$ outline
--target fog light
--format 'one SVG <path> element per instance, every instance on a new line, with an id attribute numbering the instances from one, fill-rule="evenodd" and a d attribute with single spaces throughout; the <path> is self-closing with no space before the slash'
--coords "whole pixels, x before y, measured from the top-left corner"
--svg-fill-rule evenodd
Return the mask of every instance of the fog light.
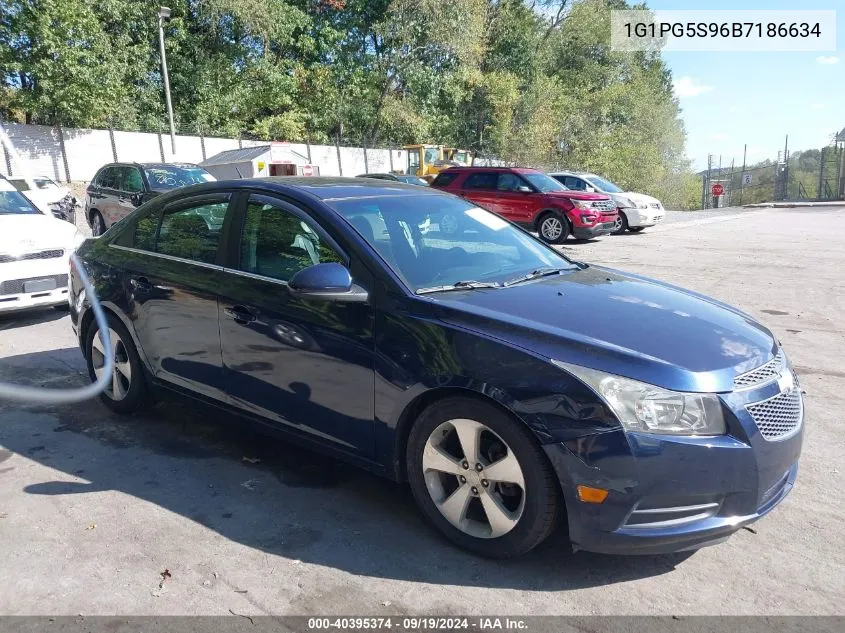
<path id="1" fill-rule="evenodd" d="M 586 503 L 591 503 L 602 504 L 609 494 L 608 490 L 581 485 L 578 485 L 576 488 L 579 500 Z"/>

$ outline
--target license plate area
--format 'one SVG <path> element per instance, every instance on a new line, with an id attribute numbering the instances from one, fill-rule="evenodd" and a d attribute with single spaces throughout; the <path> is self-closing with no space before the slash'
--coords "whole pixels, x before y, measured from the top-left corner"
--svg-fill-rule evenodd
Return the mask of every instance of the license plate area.
<path id="1" fill-rule="evenodd" d="M 28 281 L 23 284 L 23 292 L 29 294 L 56 290 L 56 281 L 53 279 L 40 279 L 38 280 L 34 280 Z"/>

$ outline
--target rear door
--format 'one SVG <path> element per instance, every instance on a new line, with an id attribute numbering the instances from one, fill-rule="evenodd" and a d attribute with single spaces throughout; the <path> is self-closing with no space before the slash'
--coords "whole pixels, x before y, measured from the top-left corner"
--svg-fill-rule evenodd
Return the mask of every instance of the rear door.
<path id="1" fill-rule="evenodd" d="M 498 174 L 492 171 L 479 171 L 467 175 L 461 186 L 460 195 L 466 199 L 489 211 L 499 213 L 501 212 L 497 204 L 498 198 L 496 189 Z"/>
<path id="2" fill-rule="evenodd" d="M 111 165 L 103 168 L 95 180 L 94 187 L 90 190 L 89 197 L 89 219 L 91 209 L 96 209 L 104 219 L 105 227 L 108 228 L 111 224 L 109 218 L 113 216 L 118 194 L 119 174 L 117 165 Z"/>
<path id="3" fill-rule="evenodd" d="M 111 245 L 125 252 L 125 260 L 121 266 L 126 277 L 123 281 L 130 299 L 130 313 L 141 346 L 156 378 L 210 397 L 224 399 L 217 302 L 217 292 L 222 280 L 222 267 L 218 263 L 220 244 L 225 243 L 224 230 L 229 230 L 226 220 L 231 194 L 226 192 L 183 198 L 155 208 L 137 220 L 131 246 Z"/>
<path id="4" fill-rule="evenodd" d="M 348 265 L 356 283 L 372 291 L 372 277 L 359 261 L 351 260 L 325 231 L 305 210 L 278 198 L 252 194 L 244 197 L 234 221 L 229 259 L 220 292 L 219 319 L 226 390 L 238 406 L 342 450 L 368 458 L 373 456 L 374 394 L 374 312 L 373 303 L 345 303 L 299 297 L 289 291 L 288 282 L 296 272 L 317 263 L 338 262 Z"/>

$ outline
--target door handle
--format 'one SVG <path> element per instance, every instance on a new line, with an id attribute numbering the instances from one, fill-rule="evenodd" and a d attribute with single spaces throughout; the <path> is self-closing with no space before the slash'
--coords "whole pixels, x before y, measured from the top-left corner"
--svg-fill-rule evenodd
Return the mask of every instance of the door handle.
<path id="1" fill-rule="evenodd" d="M 148 292 L 152 289 L 152 285 L 146 277 L 142 276 L 134 278 L 130 279 L 130 284 L 135 291 L 142 292 Z"/>
<path id="2" fill-rule="evenodd" d="M 240 324 L 247 324 L 256 320 L 256 315 L 246 307 L 240 305 L 236 305 L 229 308 L 225 308 L 224 313 L 236 322 Z"/>

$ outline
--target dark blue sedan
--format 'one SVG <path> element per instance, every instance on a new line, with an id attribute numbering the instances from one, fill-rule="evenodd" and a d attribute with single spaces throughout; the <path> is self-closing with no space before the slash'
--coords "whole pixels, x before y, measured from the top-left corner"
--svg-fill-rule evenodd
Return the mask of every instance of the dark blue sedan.
<path id="1" fill-rule="evenodd" d="M 102 402 L 115 411 L 128 414 L 146 403 L 149 389 L 162 387 L 189 394 L 262 423 L 293 441 L 352 462 L 394 480 L 407 481 L 423 515 L 450 540 L 478 554 L 495 557 L 517 556 L 540 544 L 562 523 L 574 548 L 613 553 L 654 553 L 693 549 L 716 543 L 770 511 L 789 493 L 795 481 L 803 431 L 803 398 L 788 359 L 770 331 L 747 315 L 712 299 L 645 278 L 571 260 L 494 214 L 441 191 L 371 179 L 273 178 L 200 184 L 156 197 L 78 251 L 108 313 L 116 369 Z M 79 278 L 73 275 L 70 296 L 72 320 L 93 380 L 103 372 L 105 351 Z M 442 218 L 461 217 L 461 231 L 440 231 Z"/>

